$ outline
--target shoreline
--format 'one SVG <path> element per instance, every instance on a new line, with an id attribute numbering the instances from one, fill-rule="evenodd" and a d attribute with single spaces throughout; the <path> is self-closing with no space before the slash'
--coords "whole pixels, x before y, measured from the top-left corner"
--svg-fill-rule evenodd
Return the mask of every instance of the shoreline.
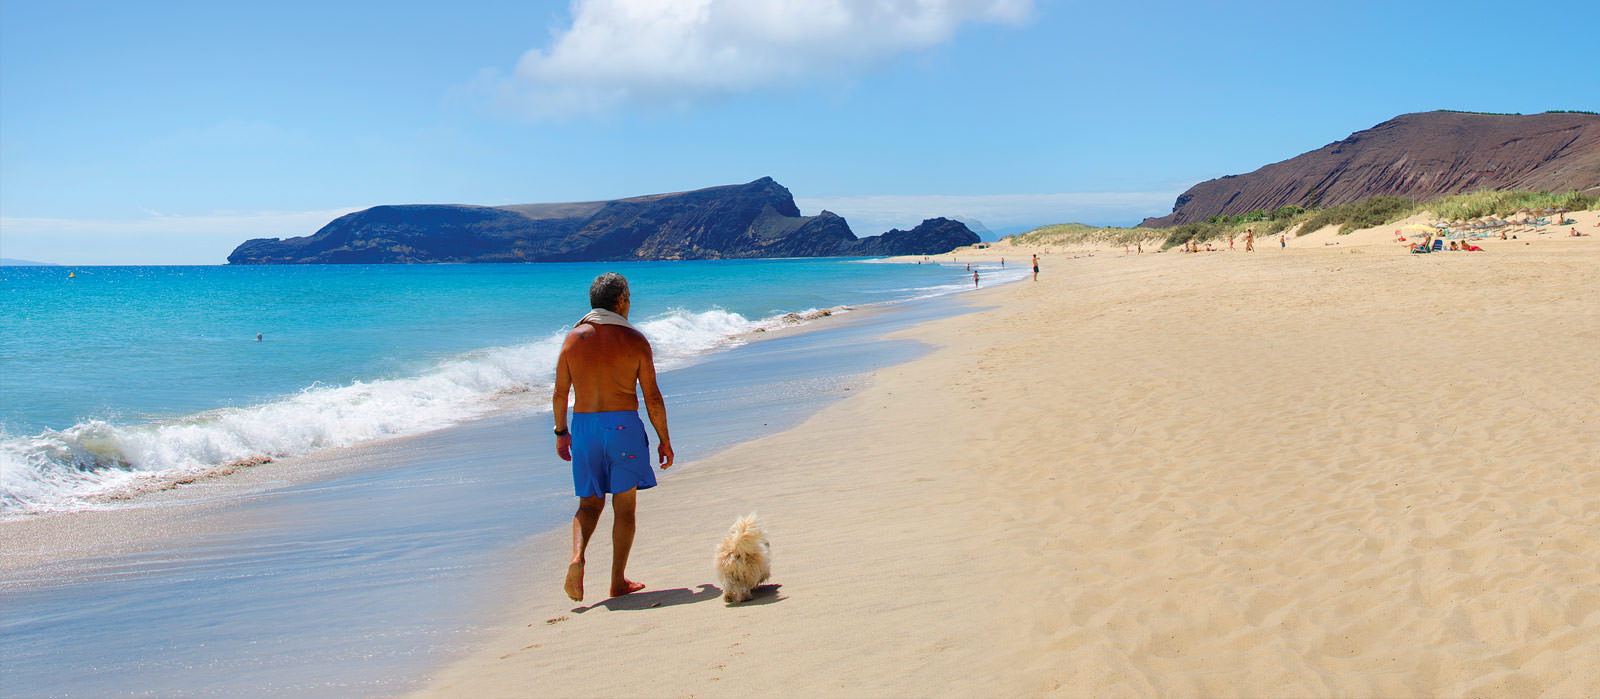
<path id="1" fill-rule="evenodd" d="M 31 317 L 18 331 L 38 334 L 37 346 L 23 353 L 4 389 L 17 399 L 4 404 L 4 492 L 0 494 L 0 517 L 96 507 L 96 502 L 228 470 L 230 463 L 268 457 L 279 459 L 436 429 L 541 401 L 525 392 L 547 391 L 560 338 L 585 301 L 573 305 L 545 303 L 587 283 L 593 267 L 580 264 L 345 269 L 253 268 L 242 276 L 221 268 L 194 274 L 141 266 L 71 282 L 48 274 L 15 279 L 19 313 L 67 296 L 82 313 Z M 734 261 L 730 264 L 618 263 L 660 289 L 653 304 L 637 309 L 641 326 L 656 339 L 658 366 L 667 371 L 739 342 L 742 331 L 788 327 L 787 313 L 806 314 L 947 290 L 957 274 L 947 270 L 860 265 L 849 259 Z M 141 320 L 127 332 L 171 339 L 146 343 L 124 363 L 71 338 L 73 328 L 98 308 Z M 169 294 L 223 293 L 213 313 L 189 305 L 176 317 L 153 312 Z M 415 313 L 397 313 L 378 287 L 417 288 L 401 297 Z M 261 297 L 287 297 L 268 314 L 251 305 Z M 342 302 L 323 307 L 315 290 L 325 288 Z M 246 341 L 266 329 L 265 342 Z"/>
<path id="2" fill-rule="evenodd" d="M 1587 238 L 1425 258 L 1379 247 L 1258 248 L 1258 254 L 1047 257 L 1038 284 L 1026 281 L 961 297 L 987 309 L 895 333 L 936 348 L 920 358 L 878 371 L 869 385 L 789 430 L 723 451 L 640 500 L 640 526 L 629 574 L 651 587 L 635 595 L 574 605 L 561 596 L 558 560 L 508 563 L 507 577 L 527 582 L 487 645 L 437 672 L 418 695 L 948 695 L 1133 694 L 1584 695 L 1600 690 L 1587 671 L 1600 656 L 1600 549 L 1590 535 L 1600 519 L 1598 395 L 1586 362 L 1600 323 L 1583 289 L 1600 258 L 1600 245 Z M 716 594 L 710 551 L 734 517 L 760 510 L 773 540 L 773 587 L 751 603 L 725 608 Z M 630 658 L 629 674 L 594 675 L 593 657 L 620 653 Z M 604 516 L 590 552 L 591 577 L 609 562 Z"/>
<path id="3" fill-rule="evenodd" d="M 85 497 L 85 502 L 99 507 L 6 513 L 0 516 L 0 529 L 13 528 L 25 531 L 9 541 L 34 540 L 33 529 L 43 531 L 64 526 L 60 522 L 98 517 L 115 518 L 130 512 L 162 508 L 227 506 L 231 499 L 279 488 L 303 485 L 321 479 L 340 476 L 382 466 L 359 464 L 367 454 L 404 449 L 408 442 L 478 423 L 506 421 L 541 411 L 535 406 L 549 400 L 536 397 L 530 405 L 508 405 L 443 427 L 412 434 L 397 435 L 346 446 L 324 447 L 309 453 L 278 457 L 256 457 L 208 467 L 209 471 L 183 472 L 151 471 L 130 484 Z M 813 332 L 827 332 L 838 320 L 865 318 L 892 309 L 878 304 L 817 309 L 804 314 L 794 313 L 795 323 L 776 316 L 773 327 L 763 327 L 726 338 L 732 345 L 712 350 L 689 366 L 715 360 L 718 354 L 737 347 Z M 0 572 L 50 563 L 64 547 L 43 546 L 30 553 L 0 550 Z M 68 557 L 102 555 L 135 550 L 93 547 Z M 91 527 L 95 529 L 130 528 L 115 524 Z M 108 543 L 111 538 L 102 536 L 99 543 Z M 888 302 L 892 305 L 915 302 Z"/>
<path id="4" fill-rule="evenodd" d="M 393 641 L 378 644 L 377 656 L 405 667 L 382 673 L 384 681 L 362 683 L 367 690 L 393 694 L 413 686 L 414 678 L 469 643 L 494 618 L 477 606 L 500 597 L 506 582 L 497 574 L 510 551 L 524 551 L 537 532 L 560 533 L 569 515 L 570 484 L 544 439 L 548 414 L 522 410 L 419 435 L 288 459 L 221 478 L 148 494 L 126 509 L 45 514 L 0 523 L 8 542 L 0 562 L 0 591 L 8 600 L 0 627 L 19 641 L 2 650 L 20 688 L 44 680 L 37 670 L 50 667 L 49 645 L 77 637 L 84 649 L 126 633 L 192 637 L 189 624 L 256 619 L 237 629 L 222 629 L 199 656 L 227 665 L 231 646 L 258 641 L 238 637 L 259 624 L 269 630 L 277 620 L 256 615 L 278 603 L 276 597 L 234 592 L 214 605 L 205 591 L 180 586 L 215 576 L 218 589 L 232 589 L 235 569 L 325 587 L 294 604 L 310 609 L 341 587 L 382 585 L 361 598 L 363 608 L 385 599 L 412 605 L 413 598 L 437 598 L 463 610 L 431 612 L 421 621 L 408 612 L 375 608 L 364 623 L 393 626 L 390 636 L 418 638 L 392 650 Z M 671 406 L 681 462 L 672 476 L 693 472 L 695 462 L 752 436 L 783 429 L 857 387 L 859 374 L 923 351 L 910 343 L 881 339 L 894 328 L 959 311 L 944 298 L 860 311 L 775 332 L 660 375 Z M 148 608 L 147 599 L 124 599 L 124 590 L 159 587 L 174 573 L 187 581 L 163 594 L 189 597 L 184 614 L 141 617 L 142 609 L 108 618 L 72 606 L 70 590 L 115 580 L 100 604 Z M 170 662 L 167 653 L 125 655 L 102 657 L 103 666 L 124 669 L 98 679 L 100 689 L 195 686 L 204 677 L 147 678 L 148 665 Z M 298 649 L 282 651 L 273 687 L 298 681 L 304 691 L 345 685 L 335 666 L 295 664 Z M 406 569 L 425 579 L 447 574 L 466 579 L 427 592 L 399 586 Z M 262 630 L 261 647 L 277 647 L 297 636 Z M 335 658 L 346 651 L 343 640 L 312 642 Z M 239 678 L 221 687 L 261 688 Z M 37 635 L 54 623 L 53 642 Z M 118 618 L 143 619 L 136 631 Z"/>

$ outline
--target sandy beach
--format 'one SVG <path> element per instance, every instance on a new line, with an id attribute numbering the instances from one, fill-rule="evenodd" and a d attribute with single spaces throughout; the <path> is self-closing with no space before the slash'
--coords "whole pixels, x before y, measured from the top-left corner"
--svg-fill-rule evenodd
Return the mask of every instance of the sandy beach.
<path id="1" fill-rule="evenodd" d="M 1593 356 L 1600 344 L 1599 239 L 1543 235 L 1482 242 L 1485 252 L 1408 256 L 1384 229 L 1330 239 L 1261 240 L 1256 252 L 1123 255 L 1121 249 L 1052 250 L 1038 278 L 972 294 L 977 311 L 898 333 L 935 348 L 922 358 L 876 372 L 869 384 L 791 430 L 734 447 L 662 477 L 662 486 L 640 496 L 640 531 L 629 570 L 648 590 L 608 601 L 601 596 L 610 559 L 608 514 L 590 550 L 589 597 L 575 606 L 560 591 L 564 561 L 530 554 L 503 575 L 524 583 L 484 648 L 437 673 L 421 694 L 451 696 L 1594 696 L 1600 687 L 1600 384 Z M 711 567 L 712 548 L 734 518 L 754 509 L 766 519 L 774 547 L 773 585 L 750 604 L 723 606 Z M 993 248 L 968 255 L 1025 264 L 1029 250 Z M 529 551 L 562 551 L 565 530 L 528 544 Z M 1595 212 L 1582 213 L 1579 230 L 1595 232 Z"/>

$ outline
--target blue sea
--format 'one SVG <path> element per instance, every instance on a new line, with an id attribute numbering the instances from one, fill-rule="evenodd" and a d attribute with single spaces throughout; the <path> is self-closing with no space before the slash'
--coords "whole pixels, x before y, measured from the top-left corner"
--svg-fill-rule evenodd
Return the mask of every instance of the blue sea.
<path id="1" fill-rule="evenodd" d="M 490 265 L 0 268 L 0 516 L 101 507 L 113 496 L 176 476 L 202 475 L 248 459 L 285 457 L 422 432 L 505 411 L 546 406 L 556 352 L 566 329 L 587 310 L 587 283 L 603 270 L 623 272 L 635 289 L 632 319 L 652 341 L 663 372 L 687 365 L 795 320 L 820 310 L 843 312 L 971 289 L 965 266 L 827 259 L 791 260 Z"/>
<path id="2" fill-rule="evenodd" d="M 832 259 L 650 263 L 428 266 L 0 268 L 0 528 L 39 524 L 77 527 L 77 518 L 140 514 L 141 545 L 112 553 L 61 557 L 44 567 L 0 569 L 0 695 L 94 695 L 339 696 L 401 693 L 425 680 L 430 669 L 473 648 L 478 635 L 504 623 L 502 602 L 523 580 L 506 574 L 563 551 L 529 550 L 535 535 L 565 527 L 573 508 L 569 471 L 552 450 L 549 392 L 558 342 L 587 308 L 587 285 L 600 271 L 621 271 L 633 285 L 632 318 L 654 345 L 680 465 L 662 475 L 661 497 L 671 497 L 674 476 L 720 448 L 793 426 L 876 368 L 910 359 L 920 348 L 882 335 L 924 320 L 962 312 L 952 299 L 974 287 L 966 266 Z M 311 479 L 268 476 L 252 487 L 230 487 L 229 464 L 262 456 L 277 460 L 250 469 L 255 476 L 309 463 L 336 466 Z M 980 267 L 984 286 L 1024 278 L 1025 270 Z M 0 556 L 25 553 L 12 528 L 0 542 Z M 128 508 L 137 513 L 86 512 L 55 520 L 49 513 Z M 136 495 L 179 484 L 156 500 Z"/>

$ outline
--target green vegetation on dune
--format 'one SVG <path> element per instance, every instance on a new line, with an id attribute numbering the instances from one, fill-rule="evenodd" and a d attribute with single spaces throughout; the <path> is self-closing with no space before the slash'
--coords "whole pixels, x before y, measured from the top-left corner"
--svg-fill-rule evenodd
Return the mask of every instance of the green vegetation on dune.
<path id="1" fill-rule="evenodd" d="M 1414 202 L 1409 198 L 1378 196 L 1347 204 L 1321 209 L 1286 206 L 1270 211 L 1257 210 L 1238 215 L 1215 215 L 1202 222 L 1192 222 L 1166 228 L 1133 228 L 1099 227 L 1073 223 L 1044 226 L 1009 238 L 1019 245 L 1125 244 L 1158 241 L 1163 248 L 1177 247 L 1191 240 L 1204 242 L 1244 236 L 1249 229 L 1259 237 L 1274 235 L 1297 226 L 1296 235 L 1309 233 L 1336 225 L 1340 234 L 1383 225 L 1405 218 L 1416 212 L 1429 211 L 1439 220 L 1462 221 L 1489 216 L 1506 217 L 1525 210 L 1537 214 L 1549 210 L 1572 211 L 1594 209 L 1600 202 L 1600 196 L 1577 192 L 1509 191 L 1479 191 Z"/>
<path id="2" fill-rule="evenodd" d="M 1305 208 L 1298 206 L 1290 205 L 1268 212 L 1260 209 L 1240 215 L 1221 215 L 1209 217 L 1206 223 L 1220 223 L 1232 225 L 1247 223 L 1274 222 L 1294 220 L 1298 216 L 1306 212 Z"/>
<path id="3" fill-rule="evenodd" d="M 1430 202 L 1425 207 L 1443 221 L 1463 221 L 1487 216 L 1504 217 L 1515 214 L 1525 209 L 1535 213 L 1551 209 L 1571 211 L 1593 209 L 1600 201 L 1600 195 L 1589 195 L 1574 191 L 1555 193 L 1540 191 L 1480 191 L 1447 197 Z"/>
<path id="4" fill-rule="evenodd" d="M 1033 246 L 1066 245 L 1100 243 L 1126 245 L 1163 238 L 1165 234 L 1160 229 L 1139 228 L 1099 227 L 1078 223 L 1067 223 L 1043 226 L 1023 233 L 1008 237 L 1014 244 Z"/>
<path id="5" fill-rule="evenodd" d="M 1410 199 L 1397 197 L 1376 196 L 1364 200 L 1320 210 L 1310 214 L 1303 222 L 1301 232 L 1308 233 L 1337 224 L 1340 235 L 1354 230 L 1381 225 L 1404 218 L 1419 210 Z"/>

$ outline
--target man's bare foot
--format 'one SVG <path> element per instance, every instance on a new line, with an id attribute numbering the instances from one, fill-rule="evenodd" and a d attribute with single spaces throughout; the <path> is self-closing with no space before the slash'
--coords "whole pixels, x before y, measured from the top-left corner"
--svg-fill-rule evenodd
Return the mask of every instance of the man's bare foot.
<path id="1" fill-rule="evenodd" d="M 610 592 L 612 597 L 617 597 L 622 596 L 636 592 L 645 588 L 645 584 L 624 579 L 622 586 L 612 585 Z"/>
<path id="2" fill-rule="evenodd" d="M 584 563 L 580 561 L 571 563 L 569 565 L 564 586 L 565 593 L 574 601 L 581 601 L 583 597 L 583 585 Z"/>

